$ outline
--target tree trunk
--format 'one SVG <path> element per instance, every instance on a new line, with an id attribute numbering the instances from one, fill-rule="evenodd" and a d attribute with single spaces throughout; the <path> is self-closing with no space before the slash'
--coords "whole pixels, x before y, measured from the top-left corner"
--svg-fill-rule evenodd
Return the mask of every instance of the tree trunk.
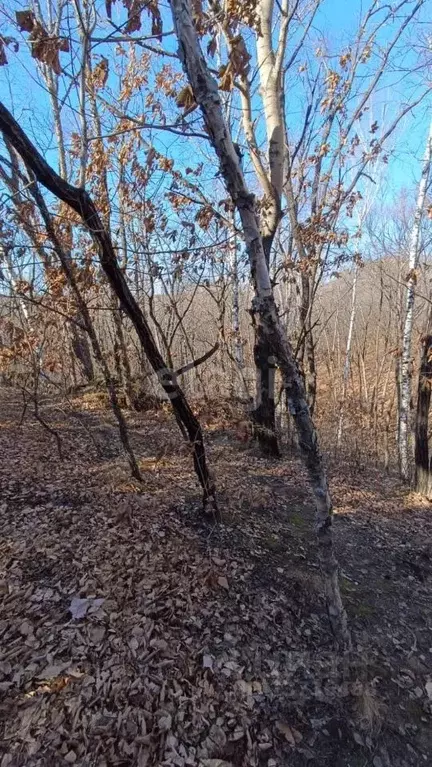
<path id="1" fill-rule="evenodd" d="M 255 332 L 254 353 L 254 359 L 256 370 L 256 398 L 255 407 L 252 413 L 252 419 L 255 425 L 255 433 L 261 449 L 264 454 L 273 457 L 279 457 L 280 453 L 275 428 L 275 361 L 268 344 L 266 329 L 262 326 L 261 315 L 254 317 Z"/>
<path id="2" fill-rule="evenodd" d="M 317 374 L 315 356 L 315 346 L 313 330 L 310 320 L 307 320 L 307 327 L 305 349 L 306 354 L 305 379 L 306 397 L 311 415 L 312 417 L 315 411 L 317 389 Z"/>
<path id="3" fill-rule="evenodd" d="M 275 52 L 272 33 L 274 0 L 258 0 L 257 9 L 260 20 L 260 33 L 257 37 L 257 60 L 268 149 L 268 172 L 264 165 L 257 145 L 252 116 L 251 87 L 245 74 L 239 77 L 240 87 L 241 116 L 244 132 L 254 166 L 263 189 L 264 195 L 261 218 L 262 241 L 266 262 L 269 269 L 272 245 L 282 216 L 281 201 L 284 177 L 285 153 L 285 137 L 283 107 L 282 68 L 288 29 L 288 0 L 282 0 L 282 19 Z M 256 370 L 256 398 L 255 407 L 251 414 L 255 425 L 255 434 L 264 453 L 276 457 L 280 455 L 276 433 L 275 416 L 275 367 L 271 351 L 266 345 L 266 334 L 260 326 L 261 320 L 258 314 L 255 318 L 254 358 Z M 233 31 L 225 24 L 223 28 L 230 52 L 235 51 Z M 213 11 L 217 10 L 213 3 Z"/>
<path id="4" fill-rule="evenodd" d="M 415 489 L 427 498 L 432 498 L 432 461 L 429 455 L 429 446 L 428 429 L 432 379 L 432 335 L 426 335 L 422 340 L 422 352 L 419 376 L 415 436 Z"/>
<path id="5" fill-rule="evenodd" d="M 230 266 L 231 270 L 232 290 L 232 327 L 234 351 L 234 359 L 239 370 L 243 369 L 244 365 L 244 361 L 243 348 L 241 339 L 240 322 L 240 307 L 239 298 L 240 294 L 239 287 L 238 259 L 237 244 L 237 237 L 234 233 L 234 241 L 230 251 L 231 261 Z"/>
<path id="6" fill-rule="evenodd" d="M 276 369 L 275 360 L 269 347 L 265 329 L 262 325 L 261 315 L 257 314 L 254 318 L 255 335 L 254 348 L 254 359 L 256 370 L 256 405 L 252 415 L 255 426 L 255 433 L 258 439 L 261 450 L 266 455 L 280 458 L 280 454 L 276 432 L 275 415 L 275 373 Z M 269 221 L 266 228 L 267 234 L 262 237 L 263 252 L 268 272 L 270 265 L 270 255 L 272 244 L 278 223 L 272 218 L 274 226 L 271 231 Z"/>
<path id="7" fill-rule="evenodd" d="M 112 313 L 114 324 L 114 330 L 115 338 L 114 343 L 117 348 L 117 356 L 119 371 L 121 371 L 119 384 L 123 389 L 126 402 L 128 408 L 133 407 L 134 398 L 134 394 L 132 376 L 128 353 L 123 330 L 122 319 L 115 298 L 112 304 Z"/>
<path id="8" fill-rule="evenodd" d="M 52 220 L 42 195 L 36 183 L 29 184 L 29 189 L 40 211 L 48 235 L 71 288 L 82 320 L 90 340 L 95 360 L 102 374 L 114 416 L 117 421 L 121 443 L 130 466 L 132 476 L 141 482 L 142 478 L 129 438 L 127 427 L 118 398 L 114 381 L 110 373 L 108 364 L 105 359 L 87 306 L 79 288 L 71 264 L 70 255 L 64 250 L 52 224 Z"/>
<path id="9" fill-rule="evenodd" d="M 281 198 L 284 174 L 285 144 L 284 118 L 282 111 L 282 95 L 281 58 L 284 45 L 282 37 L 280 43 L 280 52 L 277 56 L 273 51 L 272 32 L 273 0 L 260 0 L 258 8 L 261 22 L 261 34 L 257 36 L 257 56 L 268 145 L 268 156 L 271 194 L 265 195 L 265 203 L 261 221 L 263 250 L 268 270 L 270 269 L 270 259 L 273 242 L 281 219 Z M 265 331 L 261 326 L 261 318 L 257 314 L 254 353 L 257 376 L 257 402 L 253 416 L 257 426 L 257 435 L 261 449 L 266 454 L 276 457 L 280 456 L 275 423 L 275 360 L 268 346 Z M 282 34 L 286 35 L 286 27 Z"/>
<path id="10" fill-rule="evenodd" d="M 80 364 L 82 373 L 85 379 L 89 384 L 94 380 L 94 373 L 93 362 L 87 337 L 86 336 L 75 323 L 69 323 L 71 335 L 71 347 L 77 359 Z M 79 321 L 82 321 L 82 317 L 78 314 L 75 318 Z"/>
<path id="11" fill-rule="evenodd" d="M 359 269 L 359 265 L 355 263 L 351 297 L 351 307 L 348 332 L 345 353 L 343 375 L 342 391 L 341 395 L 336 443 L 338 450 L 341 446 L 344 422 L 345 408 L 349 376 L 351 367 L 351 353 L 353 334 L 356 312 L 356 299 L 357 285 Z"/>
<path id="12" fill-rule="evenodd" d="M 18 219 L 27 236 L 32 243 L 41 260 L 41 262 L 45 267 L 49 265 L 49 260 L 46 256 L 43 248 L 35 235 L 35 230 L 30 226 L 26 214 L 22 212 L 20 203 L 21 201 L 21 192 L 18 180 L 18 170 L 16 166 L 16 157 L 6 142 L 10 158 L 11 176 L 7 175 L 3 168 L 0 169 L 0 176 L 12 194 Z M 71 336 L 71 347 L 79 363 L 82 375 L 89 384 L 94 378 L 93 362 L 87 337 L 78 324 L 83 323 L 78 311 L 73 319 L 77 321 L 67 323 L 68 328 Z M 60 159 L 63 155 L 63 152 L 59 152 Z M 70 254 L 66 254 L 71 263 Z"/>
<path id="13" fill-rule="evenodd" d="M 319 449 L 316 431 L 306 401 L 304 384 L 294 359 L 292 347 L 286 338 L 278 315 L 265 256 L 254 197 L 248 190 L 228 128 L 224 120 L 217 84 L 210 73 L 200 48 L 188 0 L 170 0 L 174 23 L 179 45 L 179 55 L 193 91 L 195 99 L 202 111 L 207 132 L 220 161 L 221 174 L 241 219 L 255 292 L 252 307 L 252 315 L 259 318 L 267 347 L 276 359 L 281 372 L 289 410 L 294 419 L 305 464 L 308 471 L 316 503 L 316 526 L 318 537 L 320 561 L 324 577 L 327 608 L 332 629 L 341 645 L 349 645 L 346 616 L 341 599 L 338 577 L 338 568 L 333 549 L 332 534 L 332 507 L 323 460 Z"/>
<path id="14" fill-rule="evenodd" d="M 48 191 L 71 207 L 86 225 L 98 249 L 101 266 L 119 300 L 121 306 L 133 324 L 151 365 L 158 376 L 161 385 L 170 401 L 178 422 L 184 427 L 190 444 L 196 473 L 203 490 L 203 504 L 205 509 L 211 503 L 215 513 L 217 513 L 215 484 L 208 467 L 202 430 L 199 422 L 193 413 L 176 379 L 174 371 L 168 369 L 158 349 L 146 319 L 132 293 L 119 266 L 111 239 L 91 198 L 85 190 L 73 186 L 61 178 L 47 163 L 4 105 L 0 101 L 0 129 L 37 179 Z"/>
<path id="15" fill-rule="evenodd" d="M 399 450 L 400 472 L 402 479 L 409 482 L 410 476 L 410 454 L 412 367 L 411 352 L 415 294 L 415 288 L 417 280 L 416 272 L 420 253 L 421 226 L 429 177 L 432 154 L 432 121 L 431 121 L 423 163 L 421 178 L 419 185 L 416 207 L 410 245 L 406 295 L 406 301 L 405 316 L 402 339 L 402 348 L 400 370 L 400 392 L 399 427 Z"/>

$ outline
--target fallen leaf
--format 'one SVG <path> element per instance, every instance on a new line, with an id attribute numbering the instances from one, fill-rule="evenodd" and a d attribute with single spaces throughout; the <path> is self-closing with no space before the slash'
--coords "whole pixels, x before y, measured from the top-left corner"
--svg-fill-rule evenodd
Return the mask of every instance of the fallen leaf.
<path id="1" fill-rule="evenodd" d="M 280 733 L 284 736 L 288 743 L 293 747 L 297 744 L 292 729 L 288 724 L 278 721 L 276 723 L 276 727 Z"/>
<path id="2" fill-rule="evenodd" d="M 105 635 L 106 631 L 106 630 L 104 626 L 95 626 L 91 628 L 89 632 L 91 641 L 95 644 L 99 644 L 103 639 Z"/>
<path id="3" fill-rule="evenodd" d="M 69 609 L 71 613 L 73 618 L 77 620 L 82 618 L 86 616 L 87 612 L 93 613 L 106 601 L 102 598 L 95 599 L 89 598 L 84 598 L 74 597 L 71 602 Z"/>
<path id="4" fill-rule="evenodd" d="M 47 665 L 40 674 L 37 675 L 36 679 L 53 679 L 57 677 L 61 674 L 68 668 L 69 664 L 67 661 L 66 663 L 58 664 Z"/>
<path id="5" fill-rule="evenodd" d="M 219 576 L 217 580 L 218 584 L 223 588 L 227 590 L 229 590 L 229 586 L 227 578 L 224 576 Z"/>
<path id="6" fill-rule="evenodd" d="M 201 764 L 205 767 L 233 767 L 233 764 L 229 762 L 223 760 L 217 759 L 203 759 L 202 761 L 201 759 Z"/>
<path id="7" fill-rule="evenodd" d="M 33 634 L 33 626 L 27 621 L 23 621 L 21 625 L 20 626 L 20 631 L 21 635 L 26 636 L 30 636 L 28 635 Z"/>

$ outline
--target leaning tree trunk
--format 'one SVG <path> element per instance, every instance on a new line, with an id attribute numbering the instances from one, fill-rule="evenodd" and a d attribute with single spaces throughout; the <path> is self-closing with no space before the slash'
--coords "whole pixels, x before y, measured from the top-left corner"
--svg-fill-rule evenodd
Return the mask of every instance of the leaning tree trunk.
<path id="1" fill-rule="evenodd" d="M 205 509 L 210 503 L 217 514 L 215 485 L 208 467 L 202 431 L 201 427 L 176 379 L 175 372 L 167 368 L 155 342 L 145 317 L 129 288 L 118 262 L 110 236 L 91 197 L 84 189 L 75 187 L 64 180 L 50 167 L 4 105 L 0 101 L 0 129 L 38 181 L 56 197 L 64 202 L 76 212 L 87 227 L 98 249 L 101 266 L 124 311 L 130 319 L 149 360 L 171 404 L 177 420 L 186 434 L 190 445 L 196 474 L 203 489 L 203 504 Z"/>
<path id="2" fill-rule="evenodd" d="M 415 436 L 415 489 L 427 498 L 432 498 L 432 460 L 429 455 L 429 446 L 428 429 L 432 379 L 432 335 L 428 334 L 422 340 L 422 352 L 419 376 Z"/>
<path id="3" fill-rule="evenodd" d="M 200 48 L 188 0 L 170 0 L 175 28 L 179 43 L 179 55 L 193 91 L 195 99 L 202 111 L 207 132 L 220 161 L 221 174 L 241 219 L 255 292 L 252 307 L 252 314 L 259 318 L 268 349 L 275 358 L 281 372 L 289 409 L 294 419 L 305 464 L 308 471 L 316 503 L 316 525 L 318 537 L 320 561 L 324 577 L 327 607 L 332 629 L 341 645 L 347 645 L 349 641 L 346 618 L 339 589 L 338 568 L 333 549 L 332 532 L 332 507 L 323 460 L 319 448 L 317 435 L 306 401 L 304 384 L 294 359 L 292 347 L 286 338 L 278 313 L 266 261 L 254 197 L 248 190 L 227 124 L 224 119 L 217 84 L 210 73 Z"/>
<path id="4" fill-rule="evenodd" d="M 402 339 L 402 349 L 400 367 L 400 387 L 399 432 L 399 457 L 401 478 L 408 482 L 410 478 L 410 437 L 411 429 L 410 425 L 412 377 L 412 365 L 411 354 L 415 291 L 417 277 L 416 273 L 420 252 L 420 246 L 421 226 L 429 178 L 432 155 L 432 121 L 431 121 L 423 163 L 410 244 L 406 296 L 405 316 Z"/>

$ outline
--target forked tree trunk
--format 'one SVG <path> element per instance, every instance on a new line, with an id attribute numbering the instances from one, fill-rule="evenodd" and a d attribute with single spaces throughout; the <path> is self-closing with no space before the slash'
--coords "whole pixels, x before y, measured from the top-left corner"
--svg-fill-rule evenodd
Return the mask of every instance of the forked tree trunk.
<path id="1" fill-rule="evenodd" d="M 275 358 L 281 372 L 288 406 L 296 425 L 300 445 L 315 497 L 316 507 L 316 525 L 318 537 L 320 561 L 324 577 L 327 608 L 332 629 L 340 644 L 345 646 L 349 644 L 346 616 L 340 594 L 337 563 L 334 554 L 332 536 L 332 507 L 323 460 L 319 449 L 316 431 L 307 405 L 304 384 L 294 359 L 292 347 L 286 338 L 277 310 L 266 261 L 254 197 L 247 188 L 229 130 L 224 119 L 217 85 L 210 73 L 200 48 L 188 0 L 170 0 L 175 28 L 179 43 L 179 55 L 193 91 L 195 99 L 202 111 L 207 132 L 220 161 L 221 174 L 241 219 L 255 292 L 252 304 L 252 314 L 259 318 L 267 347 Z"/>
<path id="2" fill-rule="evenodd" d="M 261 221 L 264 254 L 269 268 L 272 245 L 282 216 L 281 200 L 284 178 L 285 152 L 285 137 L 283 107 L 283 63 L 289 24 L 288 0 L 282 0 L 280 8 L 282 17 L 275 50 L 273 35 L 274 0 L 257 0 L 256 9 L 260 22 L 260 34 L 257 38 L 257 58 L 264 119 L 268 145 L 268 169 L 264 163 L 260 149 L 257 144 L 253 119 L 251 85 L 245 73 L 239 75 L 238 81 L 243 129 L 257 177 L 264 193 Z M 275 456 L 280 456 L 275 423 L 275 367 L 271 351 L 266 345 L 266 337 L 260 325 L 260 315 L 255 316 L 254 358 L 257 384 L 255 406 L 251 414 L 255 427 L 254 431 L 264 454 Z M 219 22 L 224 33 L 230 55 L 236 56 L 238 37 L 225 19 Z M 210 0 L 210 7 L 216 18 L 221 18 L 219 3 Z"/>
<path id="3" fill-rule="evenodd" d="M 421 179 L 419 186 L 413 226 L 411 235 L 406 294 L 406 305 L 402 341 L 402 350 L 400 368 L 400 399 L 399 422 L 399 449 L 400 471 L 401 477 L 407 482 L 410 478 L 410 446 L 411 428 L 412 364 L 411 355 L 415 292 L 415 288 L 417 280 L 416 270 L 418 266 L 420 247 L 421 226 L 429 178 L 432 155 L 432 121 L 431 121 L 423 163 Z"/>
<path id="4" fill-rule="evenodd" d="M 215 513 L 217 513 L 214 481 L 208 468 L 202 430 L 199 422 L 193 413 L 176 378 L 175 372 L 167 368 L 154 340 L 146 319 L 132 293 L 119 266 L 110 236 L 89 194 L 83 189 L 75 187 L 62 179 L 47 163 L 4 105 L 0 101 L 0 129 L 38 181 L 56 197 L 71 207 L 80 217 L 87 227 L 98 249 L 101 266 L 124 311 L 130 319 L 152 367 L 159 379 L 161 385 L 170 401 L 178 423 L 187 435 L 191 449 L 196 473 L 203 490 L 203 504 L 205 508 L 211 503 Z"/>
<path id="5" fill-rule="evenodd" d="M 432 498 L 432 462 L 429 453 L 429 444 L 428 431 L 432 378 L 432 335 L 428 334 L 422 340 L 422 352 L 418 386 L 415 439 L 415 489 L 427 498 Z"/>
<path id="6" fill-rule="evenodd" d="M 281 219 L 281 198 L 284 178 L 285 144 L 284 118 L 282 108 L 282 61 L 287 31 L 287 3 L 284 3 L 284 14 L 277 55 L 273 49 L 272 32 L 273 0 L 259 0 L 258 9 L 261 25 L 261 33 L 257 38 L 257 56 L 268 145 L 268 157 L 271 194 L 266 194 L 264 209 L 261 217 L 262 239 L 264 255 L 268 269 L 270 269 L 270 259 L 273 242 Z M 256 318 L 254 354 L 257 376 L 257 400 L 254 415 L 258 440 L 263 453 L 277 458 L 280 454 L 276 432 L 275 413 L 275 377 L 276 367 L 273 355 L 267 344 L 266 332 L 261 326 L 261 318 L 258 314 Z"/>

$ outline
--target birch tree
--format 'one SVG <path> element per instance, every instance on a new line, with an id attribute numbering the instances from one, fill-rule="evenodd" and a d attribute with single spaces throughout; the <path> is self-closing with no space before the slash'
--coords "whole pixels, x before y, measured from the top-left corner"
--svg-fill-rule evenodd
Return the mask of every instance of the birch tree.
<path id="1" fill-rule="evenodd" d="M 340 594 L 337 563 L 334 555 L 331 526 L 332 506 L 323 460 L 319 448 L 316 431 L 307 406 L 304 384 L 294 359 L 292 347 L 286 338 L 278 313 L 272 288 L 254 196 L 248 189 L 228 127 L 224 119 L 217 83 L 211 75 L 200 47 L 188 0 L 171 0 L 170 4 L 179 45 L 179 55 L 188 78 L 196 102 L 200 107 L 208 134 L 219 160 L 221 173 L 241 221 L 255 294 L 252 306 L 252 314 L 259 322 L 267 348 L 276 359 L 281 371 L 288 405 L 297 427 L 299 440 L 315 497 L 317 530 L 321 564 L 324 576 L 327 608 L 334 634 L 342 645 L 346 645 L 349 640 L 345 613 Z"/>
<path id="2" fill-rule="evenodd" d="M 360 198 L 357 187 L 367 166 L 382 153 L 386 142 L 406 110 L 405 104 L 385 131 L 376 121 L 363 142 L 359 136 L 363 116 L 368 109 L 374 92 L 397 55 L 397 45 L 423 4 L 423 0 L 413 4 L 402 0 L 395 9 L 374 0 L 365 9 L 351 43 L 339 51 L 332 50 L 314 35 L 314 22 L 321 2 L 259 0 L 256 4 L 235 7 L 209 0 L 209 14 L 205 8 L 196 17 L 200 33 L 214 34 L 215 28 L 220 30 L 226 42 L 226 60 L 219 68 L 219 89 L 238 93 L 238 105 L 244 140 L 260 194 L 259 211 L 265 257 L 272 276 L 272 263 L 276 233 L 283 231 L 287 249 L 282 258 L 298 272 L 300 300 L 297 354 L 305 381 L 308 402 L 312 412 L 315 405 L 317 382 L 313 313 L 317 286 L 332 259 L 342 259 L 347 236 L 343 222 L 344 216 Z M 277 455 L 278 447 L 274 432 L 274 368 L 272 357 L 264 347 L 263 334 L 257 317 L 254 355 L 257 373 L 257 398 L 254 414 L 259 439 L 264 451 Z M 294 98 L 301 115 L 294 122 L 291 112 Z M 385 39 L 379 42 L 385 29 Z"/>
<path id="3" fill-rule="evenodd" d="M 411 473 L 411 409 L 412 387 L 412 340 L 416 282 L 417 282 L 417 271 L 421 247 L 421 228 L 431 168 L 432 154 L 432 121 L 431 121 L 424 155 L 410 240 L 408 264 L 408 272 L 406 280 L 405 313 L 402 334 L 402 342 L 400 368 L 400 398 L 398 431 L 399 441 L 399 454 L 400 472 L 402 479 L 409 482 Z"/>

